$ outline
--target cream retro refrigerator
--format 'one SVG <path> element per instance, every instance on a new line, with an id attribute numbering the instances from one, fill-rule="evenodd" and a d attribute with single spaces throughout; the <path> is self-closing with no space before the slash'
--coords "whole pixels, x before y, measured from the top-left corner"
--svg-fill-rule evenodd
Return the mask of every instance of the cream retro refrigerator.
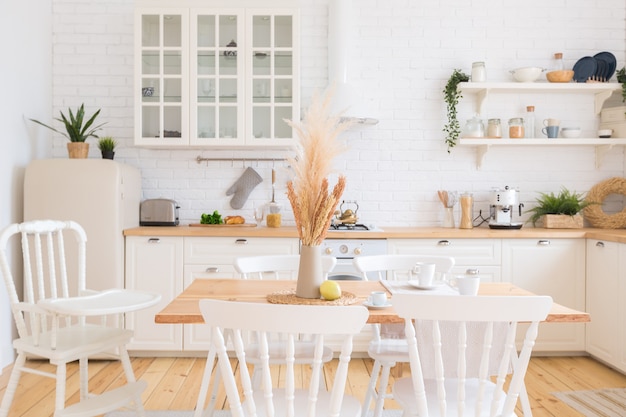
<path id="1" fill-rule="evenodd" d="M 98 159 L 47 159 L 31 161 L 26 170 L 24 185 L 24 220 L 44 219 L 73 220 L 79 223 L 87 232 L 87 287 L 96 290 L 124 287 L 124 242 L 123 229 L 139 226 L 139 208 L 141 197 L 141 175 L 138 169 L 112 160 Z"/>

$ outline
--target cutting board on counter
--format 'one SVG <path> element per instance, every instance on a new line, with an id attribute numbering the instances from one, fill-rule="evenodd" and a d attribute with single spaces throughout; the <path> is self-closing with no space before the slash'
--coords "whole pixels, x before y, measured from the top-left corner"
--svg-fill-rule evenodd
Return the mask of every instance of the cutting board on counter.
<path id="1" fill-rule="evenodd" d="M 257 224 L 255 223 L 232 224 L 208 224 L 192 223 L 194 224 L 189 224 L 190 227 L 257 227 Z"/>

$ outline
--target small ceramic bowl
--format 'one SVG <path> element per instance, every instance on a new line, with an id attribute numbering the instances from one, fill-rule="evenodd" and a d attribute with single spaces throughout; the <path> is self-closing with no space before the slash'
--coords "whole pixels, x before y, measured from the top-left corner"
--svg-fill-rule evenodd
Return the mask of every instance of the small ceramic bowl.
<path id="1" fill-rule="evenodd" d="M 581 133 L 581 129 L 578 127 L 563 127 L 561 130 L 561 136 L 565 138 L 577 138 L 579 137 Z"/>
<path id="2" fill-rule="evenodd" d="M 533 82 L 538 79 L 545 69 L 538 67 L 525 67 L 523 68 L 519 68 L 510 71 L 515 81 L 520 82 Z"/>
<path id="3" fill-rule="evenodd" d="M 599 138 L 610 138 L 613 132 L 613 130 L 611 129 L 601 129 L 597 131 Z"/>

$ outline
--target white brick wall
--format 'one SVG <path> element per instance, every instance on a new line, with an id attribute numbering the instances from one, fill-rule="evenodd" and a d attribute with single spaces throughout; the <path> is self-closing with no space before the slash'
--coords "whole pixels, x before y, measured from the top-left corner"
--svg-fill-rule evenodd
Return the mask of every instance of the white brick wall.
<path id="1" fill-rule="evenodd" d="M 472 61 L 485 60 L 489 80 L 509 80 L 508 70 L 524 66 L 551 66 L 553 52 L 564 52 L 565 65 L 570 67 L 581 57 L 603 51 L 615 53 L 620 69 L 626 59 L 626 6 L 623 0 L 493 1 L 469 1 L 355 0 L 350 78 L 381 123 L 347 133 L 351 150 L 337 161 L 337 168 L 349 177 L 344 199 L 359 201 L 361 220 L 383 226 L 438 226 L 441 214 L 436 189 L 473 191 L 477 201 L 475 214 L 488 212 L 489 190 L 507 185 L 519 187 L 522 201 L 529 209 L 538 192 L 558 191 L 562 185 L 582 193 L 605 178 L 624 175 L 624 156 L 622 146 L 612 149 L 597 169 L 593 147 L 511 147 L 491 149 L 479 171 L 474 149 L 457 147 L 448 155 L 443 138 L 445 110 L 441 92 L 454 67 L 469 73 Z M 132 146 L 133 124 L 133 3 L 125 0 L 54 0 L 53 95 L 54 114 L 84 102 L 89 113 L 101 108 L 101 120 L 108 122 L 102 133 L 115 136 L 122 145 L 115 158 L 142 169 L 144 198 L 164 196 L 180 202 L 182 223 L 197 222 L 201 213 L 215 210 L 234 215 L 224 191 L 242 174 L 244 167 L 240 162 L 195 163 L 196 156 L 216 155 L 213 151 L 140 149 Z M 302 94 L 306 102 L 314 90 L 327 85 L 327 0 L 313 0 L 301 3 L 302 43 Z M 590 98 L 539 96 L 494 96 L 482 117 L 499 117 L 504 121 L 522 114 L 526 105 L 535 104 L 538 122 L 546 117 L 558 117 L 566 123 L 580 123 L 584 129 L 596 129 Z M 253 191 L 247 204 L 239 213 L 251 219 L 252 202 L 270 201 L 270 162 L 251 163 L 266 180 Z M 287 206 L 283 186 L 289 175 L 283 164 L 277 163 L 279 184 L 276 198 Z M 55 136 L 53 154 L 58 157 L 66 157 L 65 140 Z M 472 116 L 472 106 L 464 101 L 458 109 L 462 121 Z M 248 157 L 272 157 L 272 152 L 245 152 Z M 90 157 L 100 157 L 93 141 Z M 241 154 L 225 151 L 217 154 L 231 156 Z M 285 213 L 286 224 L 292 217 Z M 613 203 L 621 210 L 621 201 Z"/>

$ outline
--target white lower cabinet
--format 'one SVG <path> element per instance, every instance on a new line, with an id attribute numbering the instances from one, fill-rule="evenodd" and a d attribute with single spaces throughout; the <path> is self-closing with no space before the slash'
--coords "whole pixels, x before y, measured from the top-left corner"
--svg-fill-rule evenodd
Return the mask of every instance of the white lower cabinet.
<path id="1" fill-rule="evenodd" d="M 469 268 L 478 269 L 482 280 L 488 282 L 501 282 L 501 271 L 500 267 L 501 257 L 501 244 L 499 239 L 388 239 L 388 250 L 390 254 L 414 254 L 448 256 L 455 258 L 455 265 L 453 269 L 453 274 L 463 274 Z"/>
<path id="2" fill-rule="evenodd" d="M 180 351 L 183 347 L 183 329 L 181 325 L 171 324 L 156 324 L 154 320 L 155 315 L 183 290 L 182 274 L 183 270 L 183 237 L 164 237 L 126 236 L 125 241 L 125 284 L 126 288 L 156 292 L 161 293 L 162 299 L 157 305 L 150 308 L 126 315 L 126 326 L 134 331 L 134 338 L 128 349 L 135 351 Z"/>
<path id="3" fill-rule="evenodd" d="M 273 238 L 191 237 L 159 237 L 126 236 L 126 288 L 154 291 L 162 294 L 162 300 L 157 306 L 127 315 L 127 327 L 134 330 L 134 337 L 129 349 L 137 354 L 142 351 L 181 352 L 204 352 L 208 351 L 209 331 L 204 325 L 158 324 L 154 322 L 154 316 L 187 287 L 196 278 L 234 278 L 239 276 L 233 266 L 235 257 L 249 256 L 299 253 L 299 240 L 295 238 Z"/>
<path id="4" fill-rule="evenodd" d="M 550 295 L 556 303 L 581 311 L 585 311 L 585 239 L 502 239 L 502 280 L 516 285 L 537 294 Z M 585 323 L 541 323 L 539 332 L 534 351 L 539 352 L 583 352 L 585 348 Z"/>
<path id="5" fill-rule="evenodd" d="M 257 238 L 235 237 L 185 237 L 184 252 L 184 284 L 185 288 L 198 278 L 240 278 L 234 267 L 235 257 L 248 256 L 294 254 L 299 254 L 299 240 L 295 238 Z M 184 336 L 183 346 L 185 351 L 208 351 L 211 334 L 206 326 L 189 324 L 185 324 L 183 332 Z"/>
<path id="6" fill-rule="evenodd" d="M 626 283 L 621 280 L 621 271 L 626 271 L 626 245 L 611 242 L 588 239 L 587 244 L 587 272 L 586 295 L 587 311 L 591 317 L 591 322 L 586 324 L 586 349 L 591 355 L 625 373 L 626 371 L 626 330 L 624 326 L 626 322 L 626 309 L 623 302 L 626 294 Z"/>

